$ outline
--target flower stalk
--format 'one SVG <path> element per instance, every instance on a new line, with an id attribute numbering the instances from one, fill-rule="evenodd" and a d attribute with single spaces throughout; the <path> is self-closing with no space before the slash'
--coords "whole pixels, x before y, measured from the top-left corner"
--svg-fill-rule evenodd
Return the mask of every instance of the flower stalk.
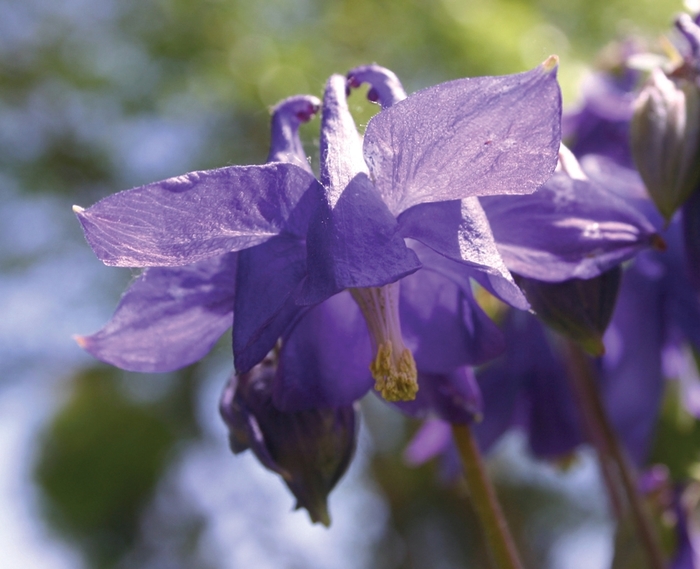
<path id="1" fill-rule="evenodd" d="M 465 424 L 453 424 L 452 430 L 464 467 L 464 471 L 473 505 L 483 531 L 487 545 L 497 568 L 502 569 L 522 569 L 523 567 L 506 521 L 496 495 L 495 490 L 488 476 L 480 450 L 469 425 Z"/>
<path id="2" fill-rule="evenodd" d="M 579 405 L 586 429 L 597 452 L 608 490 L 613 510 L 620 522 L 625 514 L 630 513 L 640 542 L 644 549 L 650 569 L 665 569 L 665 564 L 659 537 L 650 514 L 637 489 L 635 472 L 608 418 L 595 379 L 595 373 L 588 358 L 576 342 L 567 339 L 566 345 L 569 376 Z"/>

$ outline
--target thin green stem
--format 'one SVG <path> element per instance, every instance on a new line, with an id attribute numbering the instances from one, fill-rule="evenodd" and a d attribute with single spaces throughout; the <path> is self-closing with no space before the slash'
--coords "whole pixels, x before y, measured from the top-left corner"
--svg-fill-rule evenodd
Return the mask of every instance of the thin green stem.
<path id="1" fill-rule="evenodd" d="M 569 375 L 588 431 L 591 436 L 591 441 L 596 448 L 609 489 L 610 497 L 619 519 L 624 506 L 629 507 L 641 544 L 645 548 L 650 569 L 664 569 L 665 565 L 660 540 L 649 511 L 638 492 L 636 482 L 636 474 L 609 420 L 597 386 L 595 371 L 587 357 L 575 342 L 567 340 Z"/>
<path id="2" fill-rule="evenodd" d="M 485 536 L 486 542 L 498 569 L 523 569 L 520 560 L 493 486 L 487 474 L 478 445 L 468 425 L 453 424 L 453 434 L 463 462 L 467 483 L 474 508 Z"/>

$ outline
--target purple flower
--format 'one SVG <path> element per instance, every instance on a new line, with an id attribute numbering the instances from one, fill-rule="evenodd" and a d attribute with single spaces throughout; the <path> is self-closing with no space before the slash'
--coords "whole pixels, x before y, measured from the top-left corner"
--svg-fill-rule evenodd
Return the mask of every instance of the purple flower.
<path id="1" fill-rule="evenodd" d="M 332 316 L 334 310 L 347 315 L 347 299 L 338 293 L 349 288 L 369 329 L 374 356 L 371 368 L 378 388 L 388 399 L 407 399 L 416 395 L 416 361 L 404 343 L 400 326 L 398 281 L 421 268 L 421 262 L 404 240 L 409 237 L 422 241 L 443 255 L 486 272 L 485 280 L 518 305 L 527 306 L 496 250 L 485 217 L 456 215 L 435 228 L 420 222 L 421 214 L 411 215 L 412 206 L 479 195 L 532 192 L 548 178 L 554 168 L 559 140 L 560 97 L 552 60 L 529 72 L 510 76 L 463 79 L 428 88 L 381 112 L 370 121 L 364 139 L 364 152 L 345 100 L 346 79 L 333 75 L 325 91 L 321 138 L 321 185 L 298 161 L 197 172 L 117 194 L 86 210 L 76 210 L 90 244 L 104 263 L 122 266 L 183 266 L 239 250 L 235 290 L 234 354 L 237 371 L 242 374 L 257 364 L 282 336 L 286 341 L 280 357 L 280 374 L 293 384 L 293 359 L 304 353 L 305 374 L 298 373 L 300 390 L 315 385 L 312 371 L 316 364 L 322 377 L 330 377 L 328 366 L 338 366 L 340 353 L 355 345 L 361 354 L 362 334 Z M 329 351 L 294 339 L 339 333 Z M 307 321 L 334 322 L 330 328 L 307 325 Z M 349 379 L 344 397 L 357 394 Z M 344 377 L 353 376 L 351 365 L 343 371 Z"/>

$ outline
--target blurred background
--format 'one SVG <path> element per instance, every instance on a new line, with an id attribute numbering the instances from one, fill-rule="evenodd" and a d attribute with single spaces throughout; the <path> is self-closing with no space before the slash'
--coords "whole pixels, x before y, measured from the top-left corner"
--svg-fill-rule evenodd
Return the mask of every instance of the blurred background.
<path id="1" fill-rule="evenodd" d="M 279 481 L 247 454 L 233 457 L 217 409 L 218 396 L 231 370 L 230 336 L 223 339 L 205 360 L 178 373 L 151 376 L 124 372 L 101 365 L 79 349 L 70 336 L 93 333 L 108 320 L 125 286 L 137 273 L 105 267 L 91 254 L 70 205 L 88 206 L 109 193 L 197 169 L 263 162 L 267 154 L 269 107 L 282 98 L 299 93 L 320 94 L 327 76 L 373 61 L 396 71 L 408 91 L 462 76 L 519 72 L 534 67 L 552 53 L 558 53 L 565 105 L 575 106 L 580 82 L 607 43 L 633 34 L 653 39 L 666 31 L 681 2 L 669 0 L 405 0 L 0 0 L 0 504 L 0 568 L 141 568 L 440 569 L 487 566 L 465 490 L 442 484 L 435 465 L 412 469 L 403 464 L 402 451 L 417 426 L 372 398 L 364 402 L 359 451 L 350 471 L 330 498 L 332 528 L 313 527 L 304 511 L 291 512 L 295 501 Z M 612 559 L 613 527 L 591 453 L 584 449 L 569 467 L 533 462 L 516 432 L 498 445 L 490 464 L 528 567 L 606 569 Z M 361 125 L 375 112 L 357 93 L 349 101 Z M 302 129 L 308 155 L 317 152 L 318 118 Z M 694 444 L 697 430 L 693 423 L 686 428 Z"/>

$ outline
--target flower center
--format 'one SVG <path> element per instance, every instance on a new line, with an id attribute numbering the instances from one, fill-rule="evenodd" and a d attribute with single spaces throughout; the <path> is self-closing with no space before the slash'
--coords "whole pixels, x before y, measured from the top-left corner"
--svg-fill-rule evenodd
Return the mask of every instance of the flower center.
<path id="1" fill-rule="evenodd" d="M 370 365 L 370 370 L 375 380 L 375 389 L 388 401 L 406 401 L 415 399 L 418 390 L 416 365 L 411 352 L 404 344 L 401 332 L 398 306 L 399 298 L 399 282 L 379 287 L 351 288 L 350 292 L 360 308 L 366 321 L 376 358 Z"/>

